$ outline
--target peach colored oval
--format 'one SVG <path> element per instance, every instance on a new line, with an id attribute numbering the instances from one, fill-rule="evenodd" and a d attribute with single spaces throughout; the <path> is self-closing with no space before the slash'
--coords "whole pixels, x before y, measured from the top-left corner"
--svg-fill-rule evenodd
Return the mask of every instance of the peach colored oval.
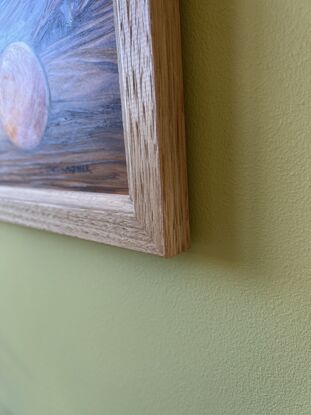
<path id="1" fill-rule="evenodd" d="M 47 126 L 49 109 L 49 89 L 46 77 L 41 64 L 29 46 L 22 42 L 13 43 L 7 47 L 1 56 L 0 61 L 0 119 L 5 133 L 8 139 L 17 147 L 24 150 L 31 150 L 36 148 L 42 141 Z"/>

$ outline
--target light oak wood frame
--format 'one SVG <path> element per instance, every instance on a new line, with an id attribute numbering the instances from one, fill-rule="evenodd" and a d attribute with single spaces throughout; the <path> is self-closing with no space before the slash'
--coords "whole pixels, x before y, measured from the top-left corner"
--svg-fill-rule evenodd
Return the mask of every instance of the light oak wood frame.
<path id="1" fill-rule="evenodd" d="M 6 187 L 0 187 L 0 220 L 81 238 L 168 257 L 178 254 L 189 247 L 189 223 L 183 93 L 180 29 L 179 0 L 114 0 L 120 78 L 130 196 Z"/>

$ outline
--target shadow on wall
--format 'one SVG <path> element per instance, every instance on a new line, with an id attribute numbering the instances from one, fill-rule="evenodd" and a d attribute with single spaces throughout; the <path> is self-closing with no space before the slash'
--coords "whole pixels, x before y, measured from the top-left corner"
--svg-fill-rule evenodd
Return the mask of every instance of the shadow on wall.
<path id="1" fill-rule="evenodd" d="M 242 264 L 256 261 L 258 249 L 257 238 L 258 224 L 254 223 L 257 216 L 253 184 L 256 178 L 243 176 L 256 174 L 256 148 L 259 138 L 253 131 L 243 131 L 243 106 L 239 101 L 240 78 L 238 73 L 239 45 L 236 31 L 239 24 L 237 13 L 236 1 L 220 0 L 194 1 L 182 0 L 181 5 L 182 22 L 188 22 L 182 26 L 186 106 L 191 220 L 192 236 L 194 244 L 198 243 L 204 250 L 204 255 L 224 262 Z M 257 22 L 260 17 L 258 2 L 251 7 Z M 243 99 L 251 105 L 257 105 L 249 97 Z M 256 113 L 256 108 L 249 108 L 248 111 Z M 243 228 L 242 234 L 239 225 Z"/>
<path id="2" fill-rule="evenodd" d="M 20 395 L 19 391 L 23 389 L 26 395 L 25 386 L 32 382 L 33 378 L 29 370 L 25 366 L 13 349 L 6 342 L 4 336 L 0 335 L 0 384 L 0 415 L 14 415 L 13 411 L 7 407 L 4 401 L 3 394 L 10 397 L 11 400 L 16 404 L 21 404 L 22 397 Z M 24 385 L 16 385 L 16 379 L 19 379 Z"/>
<path id="3" fill-rule="evenodd" d="M 9 411 L 11 410 L 9 409 L 1 403 L 0 404 L 0 415 L 14 415 L 13 412 Z"/>

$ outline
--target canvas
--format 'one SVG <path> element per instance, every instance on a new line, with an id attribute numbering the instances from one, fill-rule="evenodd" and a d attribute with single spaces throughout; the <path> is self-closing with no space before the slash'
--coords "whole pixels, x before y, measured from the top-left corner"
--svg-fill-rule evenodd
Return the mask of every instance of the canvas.
<path id="1" fill-rule="evenodd" d="M 112 0 L 0 0 L 0 184 L 19 186 L 128 194 L 128 188 L 117 53 L 113 6 Z"/>

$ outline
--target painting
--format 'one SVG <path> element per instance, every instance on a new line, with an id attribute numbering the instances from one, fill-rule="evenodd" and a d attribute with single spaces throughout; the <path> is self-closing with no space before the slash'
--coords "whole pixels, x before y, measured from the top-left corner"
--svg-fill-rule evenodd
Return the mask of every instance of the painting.
<path id="1" fill-rule="evenodd" d="M 128 194 L 128 184 L 121 101 L 113 0 L 0 0 L 0 185 L 20 186 L 24 187 L 106 193 Z"/>
<path id="2" fill-rule="evenodd" d="M 190 242 L 186 150 L 179 0 L 0 0 L 0 221 L 165 257 L 177 255 L 189 248 Z"/>

